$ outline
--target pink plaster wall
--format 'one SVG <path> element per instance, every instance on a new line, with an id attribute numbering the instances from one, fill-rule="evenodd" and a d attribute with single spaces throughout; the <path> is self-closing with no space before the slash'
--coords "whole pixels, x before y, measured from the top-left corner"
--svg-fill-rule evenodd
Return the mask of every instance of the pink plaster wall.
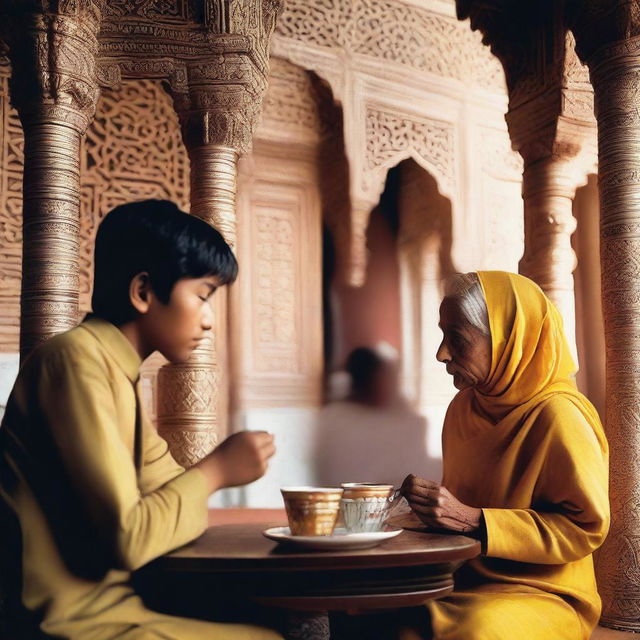
<path id="1" fill-rule="evenodd" d="M 372 213 L 367 236 L 369 255 L 366 282 L 362 287 L 357 288 L 334 282 L 332 289 L 333 318 L 335 331 L 333 361 L 336 366 L 340 367 L 351 350 L 360 346 L 372 346 L 381 341 L 386 341 L 399 351 L 401 346 L 400 299 L 400 277 L 396 246 L 396 239 L 389 224 L 377 208 Z"/>

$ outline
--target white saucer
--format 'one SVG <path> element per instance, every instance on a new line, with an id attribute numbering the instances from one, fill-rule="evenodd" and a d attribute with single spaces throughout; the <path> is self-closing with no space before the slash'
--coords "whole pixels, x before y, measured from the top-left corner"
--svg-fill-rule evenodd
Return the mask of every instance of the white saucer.
<path id="1" fill-rule="evenodd" d="M 402 532 L 401 528 L 384 531 L 356 533 L 350 533 L 342 528 L 336 528 L 332 536 L 295 536 L 291 535 L 289 527 L 275 527 L 262 531 L 264 536 L 279 543 L 284 543 L 294 545 L 300 548 L 315 550 L 354 550 L 371 548 L 388 539 L 395 537 Z"/>

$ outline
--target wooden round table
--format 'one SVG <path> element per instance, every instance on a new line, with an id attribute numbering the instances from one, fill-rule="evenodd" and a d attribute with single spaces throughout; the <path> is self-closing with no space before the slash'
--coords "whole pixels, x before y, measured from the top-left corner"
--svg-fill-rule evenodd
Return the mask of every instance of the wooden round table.
<path id="1" fill-rule="evenodd" d="M 295 618 L 304 628 L 304 636 L 291 631 L 289 638 L 327 638 L 329 633 L 322 630 L 320 620 L 329 611 L 366 610 L 417 606 L 431 599 L 442 597 L 453 589 L 453 573 L 463 562 L 480 554 L 480 542 L 463 536 L 406 531 L 374 548 L 354 551 L 300 551 L 268 540 L 261 533 L 270 524 L 240 524 L 211 527 L 196 541 L 153 562 L 154 571 L 216 577 L 216 583 L 225 585 L 225 591 L 266 605 L 299 612 Z"/>

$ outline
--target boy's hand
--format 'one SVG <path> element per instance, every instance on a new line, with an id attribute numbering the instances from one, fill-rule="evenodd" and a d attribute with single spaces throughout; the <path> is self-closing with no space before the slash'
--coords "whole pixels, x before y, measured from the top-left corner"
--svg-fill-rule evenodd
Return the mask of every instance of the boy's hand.
<path id="1" fill-rule="evenodd" d="M 410 474 L 404 481 L 401 490 L 402 494 L 407 500 L 414 513 L 428 526 L 472 534 L 479 530 L 483 510 L 465 505 L 458 500 L 442 485 Z"/>
<path id="2" fill-rule="evenodd" d="M 225 440 L 206 458 L 200 462 L 196 466 L 201 469 L 209 481 L 211 493 L 221 488 L 237 486 L 250 483 L 263 476 L 267 469 L 269 460 L 275 452 L 275 447 L 272 434 L 262 431 L 243 431 L 230 436 Z"/>

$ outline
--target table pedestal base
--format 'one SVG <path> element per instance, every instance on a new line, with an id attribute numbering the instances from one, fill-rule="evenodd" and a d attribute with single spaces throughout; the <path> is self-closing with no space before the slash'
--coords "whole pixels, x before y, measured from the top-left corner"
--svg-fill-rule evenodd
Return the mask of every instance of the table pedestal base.
<path id="1" fill-rule="evenodd" d="M 327 612 L 314 612 L 290 611 L 287 617 L 287 625 L 286 640 L 330 640 L 330 626 L 329 617 Z"/>

